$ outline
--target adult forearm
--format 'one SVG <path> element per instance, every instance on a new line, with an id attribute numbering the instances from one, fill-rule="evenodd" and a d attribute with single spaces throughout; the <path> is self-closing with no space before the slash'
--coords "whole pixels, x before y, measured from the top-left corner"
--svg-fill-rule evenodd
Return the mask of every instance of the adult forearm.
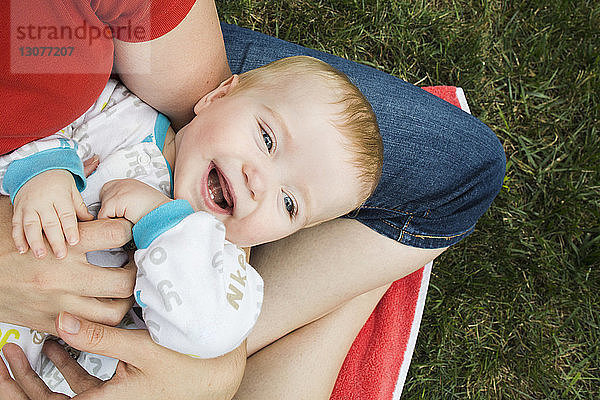
<path id="1" fill-rule="evenodd" d="M 13 310 L 9 307 L 10 293 L 9 289 L 16 278 L 8 269 L 7 266 L 13 263 L 14 258 L 18 255 L 11 239 L 11 231 L 12 206 L 7 196 L 0 196 L 0 235 L 3 239 L 0 243 L 0 321 L 9 321 L 14 320 Z"/>
<path id="2" fill-rule="evenodd" d="M 147 103 L 169 116 L 176 130 L 193 118 L 193 106 L 202 96 L 216 87 L 221 82 L 231 75 L 227 62 L 224 45 L 216 8 L 213 0 L 198 0 L 185 18 L 177 27 L 167 34 L 149 42 L 131 43 L 115 40 L 115 67 L 121 79 L 130 90 Z"/>

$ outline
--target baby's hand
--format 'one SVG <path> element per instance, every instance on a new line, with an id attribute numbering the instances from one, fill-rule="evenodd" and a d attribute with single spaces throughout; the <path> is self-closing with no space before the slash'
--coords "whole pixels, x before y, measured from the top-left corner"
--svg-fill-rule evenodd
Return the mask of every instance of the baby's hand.
<path id="1" fill-rule="evenodd" d="M 77 217 L 81 220 L 92 220 L 93 216 L 89 213 L 77 188 L 72 175 L 69 171 L 61 169 L 44 171 L 32 178 L 21 187 L 14 198 L 14 208 L 12 224 L 13 228 L 12 235 L 15 245 L 20 253 L 24 253 L 30 247 L 35 257 L 41 258 L 46 255 L 47 249 L 42 237 L 43 231 L 56 257 L 60 259 L 66 256 L 65 237 L 70 246 L 79 243 L 79 234 L 77 224 Z"/>
<path id="2" fill-rule="evenodd" d="M 102 218 L 123 217 L 131 222 L 135 224 L 145 215 L 159 206 L 172 200 L 154 188 L 144 183 L 134 179 L 118 179 L 107 182 L 102 188 L 100 195 L 102 205 L 97 218 Z"/>

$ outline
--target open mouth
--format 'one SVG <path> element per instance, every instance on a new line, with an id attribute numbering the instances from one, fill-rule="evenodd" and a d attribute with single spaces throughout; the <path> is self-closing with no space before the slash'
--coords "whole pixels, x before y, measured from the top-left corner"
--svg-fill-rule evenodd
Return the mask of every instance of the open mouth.
<path id="1" fill-rule="evenodd" d="M 227 181 L 221 172 L 214 163 L 211 163 L 207 179 L 208 193 L 211 199 L 220 209 L 229 214 L 232 214 L 234 205 L 233 197 L 232 195 Z"/>

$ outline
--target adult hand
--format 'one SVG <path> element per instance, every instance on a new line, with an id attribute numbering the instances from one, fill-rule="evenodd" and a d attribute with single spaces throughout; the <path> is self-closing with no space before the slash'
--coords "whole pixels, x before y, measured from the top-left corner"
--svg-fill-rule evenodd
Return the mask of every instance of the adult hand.
<path id="1" fill-rule="evenodd" d="M 12 379 L 5 364 L 0 359 L 0 400 L 23 400 L 36 399 L 57 400 L 70 399 L 66 395 L 54 393 L 50 391 L 36 373 L 32 370 L 26 357 L 22 350 L 15 344 L 11 343 L 7 343 L 2 350 L 17 380 Z M 57 343 L 52 341 L 47 341 L 43 349 L 45 354 L 57 365 L 61 362 L 66 362 L 65 358 L 70 358 L 66 352 L 62 351 Z M 93 385 L 98 382 L 89 381 Z"/>
<path id="2" fill-rule="evenodd" d="M 196 359 L 167 349 L 154 343 L 146 330 L 124 330 L 89 322 L 66 313 L 61 313 L 57 321 L 57 330 L 61 338 L 74 347 L 85 351 L 117 358 L 121 360 L 112 379 L 104 382 L 90 376 L 56 344 L 50 343 L 45 344 L 44 351 L 54 363 L 77 394 L 76 398 L 82 400 L 95 399 L 99 400 L 138 399 L 175 399 L 188 398 L 213 400 L 230 399 L 237 389 L 243 373 L 246 358 L 245 343 L 227 355 L 213 359 Z M 16 347 L 7 344 L 3 350 L 17 382 L 12 380 L 0 364 L 0 400 L 13 399 L 57 400 L 65 398 L 57 394 L 51 393 L 31 369 L 22 352 Z"/>
<path id="3" fill-rule="evenodd" d="M 121 268 L 103 268 L 88 264 L 86 257 L 86 252 L 122 246 L 131 239 L 131 225 L 127 220 L 116 219 L 111 220 L 79 222 L 80 241 L 77 245 L 70 247 L 67 256 L 59 261 L 51 256 L 40 260 L 33 257 L 30 252 L 22 255 L 18 253 L 11 240 L 0 240 L 0 321 L 12 323 L 55 334 L 54 320 L 60 311 L 64 310 L 81 316 L 90 320 L 115 325 L 120 321 L 132 304 L 131 297 L 135 279 L 135 268 L 133 261 Z M 0 237 L 10 238 L 11 205 L 7 196 L 0 198 Z"/>

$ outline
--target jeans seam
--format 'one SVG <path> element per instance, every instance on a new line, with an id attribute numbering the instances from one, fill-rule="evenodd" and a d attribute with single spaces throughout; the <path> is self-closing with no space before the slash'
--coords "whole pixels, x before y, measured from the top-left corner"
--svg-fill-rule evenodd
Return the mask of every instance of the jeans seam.
<path id="1" fill-rule="evenodd" d="M 390 226 L 397 231 L 400 232 L 401 230 L 400 228 L 391 222 L 385 219 L 381 219 L 381 221 Z"/>
<path id="2" fill-rule="evenodd" d="M 359 209 L 362 210 L 380 210 L 387 211 L 402 215 L 408 215 L 413 216 L 418 214 L 414 213 L 402 211 L 395 209 L 391 209 L 382 207 L 368 206 L 363 206 Z M 425 214 L 426 214 L 430 211 L 428 210 L 427 210 Z"/>
<path id="3" fill-rule="evenodd" d="M 407 226 L 412 218 L 412 216 L 406 224 L 405 224 L 404 228 L 400 228 L 396 225 L 386 219 L 380 219 L 380 221 L 389 226 L 398 233 L 396 241 L 401 243 L 405 235 L 412 238 L 421 239 L 438 239 L 449 240 L 466 235 L 474 229 L 475 225 L 472 226 L 464 231 L 454 234 L 448 236 L 432 235 L 411 233 L 405 230 Z M 377 231 L 381 234 L 382 232 Z"/>
<path id="4" fill-rule="evenodd" d="M 400 242 L 400 239 L 398 235 L 401 233 L 401 229 L 397 226 L 391 222 L 385 219 L 380 219 L 380 221 L 389 226 L 392 228 L 396 235 L 396 241 Z M 383 232 L 376 230 L 378 233 L 383 234 Z"/>
<path id="5" fill-rule="evenodd" d="M 408 232 L 403 231 L 403 234 L 406 233 L 406 235 L 416 238 L 435 239 L 452 239 L 457 237 L 462 236 L 473 230 L 475 225 L 473 225 L 473 226 L 466 230 L 462 232 L 448 236 L 439 236 L 429 235 L 419 234 L 415 234 Z M 403 238 L 401 234 L 400 239 Z"/>
<path id="6" fill-rule="evenodd" d="M 406 232 L 406 228 L 409 226 L 410 222 L 414 216 L 411 215 L 410 217 L 404 225 L 402 229 L 401 228 L 401 233 L 399 239 L 400 243 L 401 242 L 404 235 L 404 233 L 405 233 L 409 234 Z"/>

